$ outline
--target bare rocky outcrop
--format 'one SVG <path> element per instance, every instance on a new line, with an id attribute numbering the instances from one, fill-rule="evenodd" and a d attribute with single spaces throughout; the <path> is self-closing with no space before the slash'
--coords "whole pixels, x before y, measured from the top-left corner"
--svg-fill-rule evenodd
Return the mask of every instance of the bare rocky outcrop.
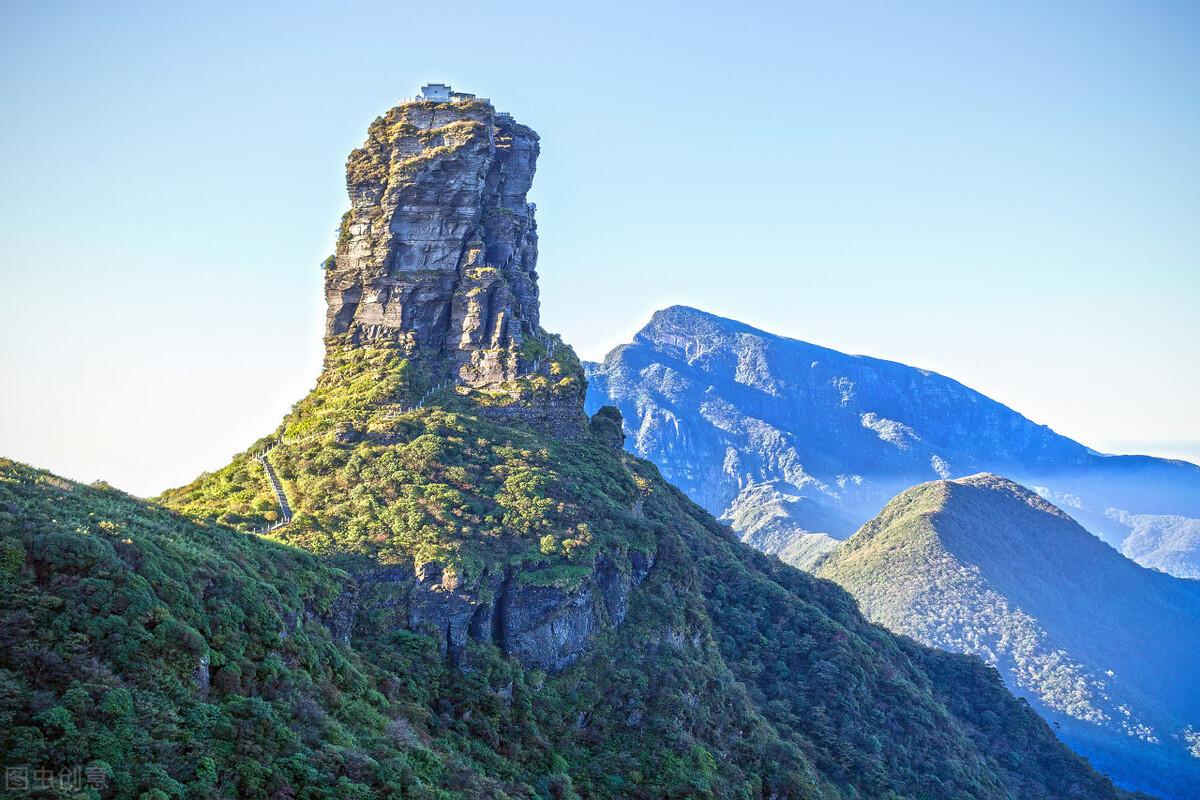
<path id="1" fill-rule="evenodd" d="M 470 641 L 492 644 L 526 666 L 554 673 L 572 664 L 602 631 L 621 625 L 629 612 L 631 592 L 645 580 L 653 564 L 653 557 L 634 550 L 627 554 L 598 554 L 588 574 L 564 582 L 539 582 L 536 566 L 517 566 L 486 573 L 468 582 L 436 563 L 383 567 L 363 577 L 355 587 L 347 589 L 328 612 L 318 617 L 338 641 L 347 644 L 359 615 L 384 614 L 389 624 L 436 637 L 450 662 L 459 664 Z"/>
<path id="2" fill-rule="evenodd" d="M 415 394 L 432 387 L 455 386 L 479 399 L 481 410 L 505 423 L 525 422 L 562 437 L 579 436 L 587 429 L 582 407 L 586 383 L 581 365 L 570 348 L 540 327 L 537 276 L 537 232 L 533 204 L 527 201 L 539 151 L 538 134 L 484 100 L 470 97 L 446 102 L 415 100 L 402 103 L 371 124 L 365 144 L 349 154 L 346 181 L 352 208 L 344 216 L 336 252 L 325 264 L 327 365 L 350 349 L 364 347 L 395 349 L 413 366 Z"/>
<path id="3" fill-rule="evenodd" d="M 533 205 L 527 201 L 539 151 L 538 134 L 482 100 L 469 99 L 452 102 L 409 101 L 394 108 L 371 124 L 365 145 L 351 153 L 346 168 L 351 208 L 344 218 L 335 257 L 326 262 L 327 347 L 331 349 L 368 344 L 394 347 L 425 365 L 437 379 L 448 378 L 472 387 L 496 386 L 539 371 L 550 340 L 540 329 L 536 268 L 537 236 Z"/>

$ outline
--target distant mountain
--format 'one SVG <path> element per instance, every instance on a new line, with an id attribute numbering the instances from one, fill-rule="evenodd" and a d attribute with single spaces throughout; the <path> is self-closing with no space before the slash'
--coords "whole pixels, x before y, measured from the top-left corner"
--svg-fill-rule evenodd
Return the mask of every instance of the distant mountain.
<path id="1" fill-rule="evenodd" d="M 893 362 L 848 354 L 768 333 L 688 307 L 675 306 L 656 313 L 630 344 L 616 347 L 601 364 L 588 364 L 588 408 L 611 403 L 623 411 L 632 452 L 656 462 L 668 478 L 714 514 L 726 517 L 745 535 L 738 521 L 772 515 L 772 536 L 777 542 L 784 533 L 825 533 L 842 539 L 874 515 L 895 493 L 922 481 L 990 471 L 1010 476 L 1065 508 L 1092 532 L 1119 547 L 1140 515 L 1163 515 L 1200 520 L 1200 467 L 1186 462 L 1142 456 L 1112 456 L 1096 452 L 945 376 Z M 1148 565 L 1174 569 L 1197 553 L 1193 537 L 1190 551 Z M 765 498 L 773 508 L 753 514 L 749 506 Z"/>
<path id="2" fill-rule="evenodd" d="M 1200 582 L 1180 579 L 1138 566 L 1089 534 L 1064 512 L 1013 481 L 986 474 L 958 480 L 929 482 L 901 493 L 875 518 L 817 563 L 814 572 L 850 590 L 869 619 L 934 647 L 979 655 L 999 669 L 1007 684 L 1058 727 L 1061 738 L 1121 784 L 1172 798 L 1194 798 L 1200 779 Z"/>
<path id="3" fill-rule="evenodd" d="M 839 540 L 821 532 L 797 533 L 795 521 L 801 519 L 814 530 L 840 529 L 847 524 L 846 519 L 824 507 L 816 505 L 806 498 L 781 491 L 776 482 L 763 484 L 752 484 L 736 497 L 723 519 L 741 534 L 742 541 L 763 552 L 774 555 L 795 566 L 805 568 L 816 558 L 837 546 Z"/>
<path id="4" fill-rule="evenodd" d="M 1122 524 L 1129 526 L 1132 531 L 1122 544 L 1122 553 L 1146 566 L 1161 570 L 1181 577 L 1200 578 L 1200 520 L 1181 516 L 1144 514 L 1136 515 L 1110 510 L 1109 514 Z"/>

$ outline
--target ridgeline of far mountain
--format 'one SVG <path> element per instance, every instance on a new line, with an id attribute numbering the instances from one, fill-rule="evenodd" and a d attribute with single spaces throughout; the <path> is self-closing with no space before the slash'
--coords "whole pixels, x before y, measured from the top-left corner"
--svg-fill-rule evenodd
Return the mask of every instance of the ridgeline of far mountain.
<path id="1" fill-rule="evenodd" d="M 1139 545 L 1126 552 L 1143 563 L 1185 575 L 1200 567 L 1200 537 L 1186 535 L 1185 526 L 1200 522 L 1200 467 L 1184 462 L 1141 456 L 1111 456 L 1095 452 L 944 376 L 898 363 L 852 355 L 758 330 L 745 324 L 676 305 L 658 312 L 630 343 L 613 349 L 601 364 L 588 364 L 588 409 L 612 403 L 625 415 L 631 451 L 658 464 L 665 477 L 712 513 L 729 520 L 746 539 L 774 553 L 795 537 L 819 532 L 843 539 L 876 514 L 893 495 L 921 482 L 989 471 L 1017 480 L 1065 508 L 1087 528 L 1119 548 L 1131 531 L 1169 524 L 1171 533 L 1139 535 Z"/>
<path id="2" fill-rule="evenodd" d="M 1121 545 L 1122 553 L 1140 564 L 1181 577 L 1200 579 L 1200 519 L 1176 515 L 1152 514 L 1134 514 L 1110 509 L 1108 515 L 1120 523 L 1129 527 L 1131 532 Z"/>
<path id="3" fill-rule="evenodd" d="M 1075 754 L 978 659 L 932 650 L 866 622 L 846 592 L 750 549 L 622 446 L 621 417 L 611 407 L 583 416 L 583 372 L 572 351 L 538 325 L 533 207 L 525 201 L 537 153 L 537 136 L 477 97 L 450 94 L 404 103 L 376 121 L 346 169 L 351 202 L 335 255 L 326 263 L 327 357 L 317 385 L 272 432 L 219 470 L 147 503 L 108 488 L 80 486 L 11 462 L 0 463 L 0 747 L 10 761 L 56 771 L 85 763 L 116 798 L 747 798 L 1129 798 Z"/>
<path id="4" fill-rule="evenodd" d="M 1013 691 L 1029 699 L 1059 730 L 1063 739 L 1122 784 L 1178 800 L 1189 798 L 1200 783 L 1200 695 L 1195 681 L 1200 672 L 1200 583 L 1140 567 L 1091 535 L 1066 514 L 1029 490 L 992 474 L 927 483 L 900 493 L 879 515 L 818 561 L 813 571 L 851 591 L 870 620 L 931 646 L 978 655 L 998 668 Z"/>

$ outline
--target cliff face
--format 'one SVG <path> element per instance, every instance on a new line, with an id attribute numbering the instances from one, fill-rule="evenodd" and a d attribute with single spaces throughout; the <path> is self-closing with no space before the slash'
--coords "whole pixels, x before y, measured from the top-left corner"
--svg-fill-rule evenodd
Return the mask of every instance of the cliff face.
<path id="1" fill-rule="evenodd" d="M 440 651 L 452 664 L 460 664 L 470 642 L 492 645 L 525 666 L 555 673 L 574 663 L 604 631 L 620 626 L 626 617 L 632 592 L 645 580 L 653 563 L 653 556 L 636 551 L 598 554 L 569 585 L 534 585 L 527 582 L 531 569 L 501 566 L 466 580 L 436 562 L 418 565 L 415 572 L 407 566 L 385 567 L 372 572 L 345 593 L 349 610 L 343 626 L 330 628 L 349 645 L 350 633 L 361 618 L 387 619 L 387 628 L 399 627 L 422 632 L 438 643 Z"/>
<path id="2" fill-rule="evenodd" d="M 539 153 L 538 134 L 482 100 L 471 98 L 451 102 L 407 101 L 371 123 L 365 144 L 351 153 L 347 162 L 347 185 L 351 206 L 343 219 L 336 252 L 325 264 L 326 324 L 326 376 L 363 352 L 370 358 L 399 358 L 405 366 L 404 386 L 398 396 L 378 396 L 376 400 L 411 406 L 434 389 L 452 386 L 457 394 L 470 396 L 486 414 L 502 421 L 531 424 L 559 436 L 579 436 L 587 425 L 582 408 L 585 383 L 582 367 L 570 347 L 540 328 L 537 280 L 537 236 L 533 205 L 527 201 Z"/>
<path id="3" fill-rule="evenodd" d="M 471 387 L 497 386 L 538 371 L 550 340 L 539 329 L 537 275 L 537 238 L 533 206 L 525 200 L 533 179 L 539 149 L 537 133 L 479 99 L 447 103 L 416 101 L 401 104 L 371 124 L 365 144 L 351 153 L 347 163 L 347 186 L 352 208 L 344 218 L 335 256 L 326 264 L 327 347 L 330 351 L 367 344 L 391 347 L 426 367 L 434 380 L 451 379 Z"/>

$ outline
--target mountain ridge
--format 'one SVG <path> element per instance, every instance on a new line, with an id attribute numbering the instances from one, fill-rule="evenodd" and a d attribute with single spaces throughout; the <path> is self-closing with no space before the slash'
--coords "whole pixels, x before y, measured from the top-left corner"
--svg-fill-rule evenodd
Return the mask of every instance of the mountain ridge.
<path id="1" fill-rule="evenodd" d="M 396 623 L 397 575 L 385 563 L 376 578 L 323 565 L 311 554 L 156 506 L 102 486 L 85 487 L 6 461 L 0 463 L 0 563 L 7 580 L 0 591 L 0 681 L 0 743 L 10 762 L 67 768 L 82 755 L 118 797 L 149 793 L 154 798 L 228 793 L 257 798 L 299 790 L 312 797 L 380 796 L 400 788 L 416 797 L 755 796 L 830 798 L 869 796 L 1127 798 L 1068 749 L 976 659 L 927 649 L 867 624 L 845 592 L 742 546 L 641 462 L 625 462 L 644 481 L 643 518 L 658 531 L 653 566 L 629 603 L 624 625 L 605 628 L 575 664 L 546 674 L 523 669 L 484 640 L 470 640 L 456 659 L 440 649 L 436 630 Z M 586 446 L 588 462 L 612 465 L 615 451 L 601 443 Z M 47 625 L 61 607 L 71 612 Z"/>
<path id="2" fill-rule="evenodd" d="M 1065 739 L 1127 785 L 1183 799 L 1200 774 L 1190 738 L 1200 727 L 1200 699 L 1189 688 L 1200 662 L 1200 584 L 1136 565 L 1084 530 L 1070 516 L 1036 494 L 1000 476 L 985 474 L 925 483 L 901 493 L 859 531 L 815 562 L 811 570 L 851 591 L 871 620 L 932 646 L 978 654 L 1001 670 L 1009 687 L 1035 704 L 1060 730 Z"/>
<path id="3" fill-rule="evenodd" d="M 658 311 L 628 344 L 615 347 L 602 362 L 585 364 L 589 380 L 587 409 L 612 402 L 627 420 L 630 450 L 659 463 L 668 477 L 714 514 L 726 515 L 742 493 L 766 483 L 802 500 L 792 527 L 796 533 L 826 533 L 843 539 L 869 518 L 895 493 L 925 480 L 992 471 L 1011 476 L 1073 512 L 1090 530 L 1118 546 L 1130 531 L 1120 514 L 1158 514 L 1200 518 L 1200 467 L 1184 461 L 1143 456 L 1102 454 L 1029 420 L 1013 409 L 939 373 L 869 356 L 846 355 L 832 349 L 781 336 L 682 305 Z M 801 507 L 819 508 L 846 519 L 838 530 L 810 526 Z"/>

